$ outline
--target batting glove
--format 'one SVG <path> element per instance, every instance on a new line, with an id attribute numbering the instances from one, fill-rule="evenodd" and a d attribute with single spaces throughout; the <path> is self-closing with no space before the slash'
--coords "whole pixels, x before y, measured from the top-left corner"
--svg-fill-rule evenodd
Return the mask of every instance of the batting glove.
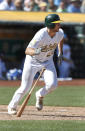
<path id="1" fill-rule="evenodd" d="M 62 53 L 59 53 L 58 56 L 58 61 L 59 65 L 62 63 L 63 57 Z"/>

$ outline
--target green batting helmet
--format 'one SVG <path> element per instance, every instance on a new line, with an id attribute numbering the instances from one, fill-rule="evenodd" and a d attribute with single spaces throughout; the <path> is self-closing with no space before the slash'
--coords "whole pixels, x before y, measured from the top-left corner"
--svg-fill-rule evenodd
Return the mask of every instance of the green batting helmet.
<path id="1" fill-rule="evenodd" d="M 60 19 L 60 18 L 58 14 L 49 14 L 49 15 L 45 17 L 45 26 L 51 29 L 55 27 L 55 23 L 59 23 L 63 21 L 61 20 Z"/>

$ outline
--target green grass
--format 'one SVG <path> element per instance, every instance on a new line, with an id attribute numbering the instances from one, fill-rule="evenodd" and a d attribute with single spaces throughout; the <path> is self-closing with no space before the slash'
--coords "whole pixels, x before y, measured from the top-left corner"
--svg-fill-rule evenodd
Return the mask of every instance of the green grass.
<path id="1" fill-rule="evenodd" d="M 36 120 L 38 121 L 24 121 L 20 120 L 22 121 L 0 121 L 0 131 L 85 131 L 85 121 L 63 121 L 65 120 L 59 121 L 53 121 L 53 120 L 51 121 L 47 120 L 41 121 Z"/>
<path id="2" fill-rule="evenodd" d="M 8 121 L 4 120 L 6 121 L 0 121 L 0 131 L 85 131 L 85 121 L 81 120 L 82 121 L 76 120 L 68 120 L 70 121 L 64 120 L 20 120 L 14 120 Z M 60 87 L 56 89 L 56 90 L 49 94 L 44 98 L 44 105 L 49 106 L 78 106 L 85 107 L 85 87 L 83 86 L 71 86 L 67 87 L 63 86 L 65 87 Z M 19 87 L 0 87 L 0 105 L 7 105 L 10 101 L 14 93 L 17 89 Z M 36 88 L 33 92 L 31 97 L 28 103 L 28 105 L 35 105 L 35 93 L 39 88 L 40 87 L 36 87 Z M 19 103 L 21 104 L 23 100 Z"/>
<path id="3" fill-rule="evenodd" d="M 44 105 L 49 106 L 78 106 L 76 107 L 80 106 L 85 107 L 85 87 L 83 86 L 71 86 L 67 87 L 68 86 L 64 87 L 60 87 L 56 89 L 56 90 L 49 94 L 44 98 Z M 14 93 L 18 87 L 0 87 L 0 106 L 1 104 L 3 105 L 7 105 L 10 101 Z M 28 103 L 30 105 L 35 105 L 35 93 L 37 89 L 38 91 L 39 87 L 36 87 L 36 88 L 33 92 L 31 97 Z M 21 104 L 23 100 L 19 103 Z"/>

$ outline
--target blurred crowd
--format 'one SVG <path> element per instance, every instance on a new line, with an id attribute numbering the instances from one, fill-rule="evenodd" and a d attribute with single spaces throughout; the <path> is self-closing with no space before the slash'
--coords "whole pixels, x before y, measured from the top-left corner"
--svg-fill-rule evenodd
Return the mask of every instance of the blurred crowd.
<path id="1" fill-rule="evenodd" d="M 0 0 L 0 10 L 7 10 L 22 11 L 29 11 L 27 12 L 32 11 L 39 11 L 44 12 L 42 11 L 47 12 L 52 12 L 65 13 L 63 12 L 72 13 L 85 13 L 85 0 Z"/>

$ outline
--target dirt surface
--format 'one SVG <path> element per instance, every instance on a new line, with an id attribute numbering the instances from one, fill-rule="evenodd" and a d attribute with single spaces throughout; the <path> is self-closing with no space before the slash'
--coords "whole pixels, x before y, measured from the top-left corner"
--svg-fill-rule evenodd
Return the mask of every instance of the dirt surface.
<path id="1" fill-rule="evenodd" d="M 85 83 L 85 79 L 74 79 L 72 80 L 64 80 L 58 81 L 58 86 L 66 86 L 71 85 L 74 86 L 72 85 L 76 86 L 74 85 L 78 86 L 83 85 L 84 87 Z M 5 86 L 6 87 L 13 86 L 11 87 L 16 86 L 20 86 L 20 82 L 22 82 L 20 80 L 16 81 L 10 81 L 0 80 L 0 86 Z M 44 84 L 44 82 L 42 81 L 40 81 L 36 84 L 39 86 L 43 86 Z M 35 81 L 34 80 L 34 82 L 35 82 Z"/>
<path id="2" fill-rule="evenodd" d="M 36 106 L 26 106 L 26 107 L 22 115 L 20 116 L 22 117 L 17 117 L 15 114 L 14 116 L 8 115 L 7 111 L 7 107 L 6 105 L 4 106 L 5 105 L 0 105 L 0 120 L 85 120 L 85 107 L 58 107 L 48 106 L 44 106 L 44 107 L 42 111 L 36 111 L 38 110 L 34 107 Z M 63 81 L 59 81 L 58 84 L 59 86 L 63 86 L 62 85 L 66 86 L 71 85 L 69 86 L 77 85 L 75 86 L 81 85 L 85 86 L 85 79 L 80 79 L 82 80 L 77 79 L 76 80 L 66 81 L 68 80 Z M 0 81 L 0 86 L 4 86 L 6 87 L 13 86 L 11 87 L 15 86 L 19 86 L 20 85 L 20 81 Z M 43 81 L 40 81 L 36 84 L 39 86 L 40 86 L 44 85 Z M 18 109 L 20 108 L 18 105 Z"/>
<path id="3" fill-rule="evenodd" d="M 7 106 L 2 105 L 1 107 L 0 105 L 0 120 L 85 120 L 85 108 L 77 107 L 56 107 L 44 106 L 43 110 L 41 111 L 36 111 L 38 110 L 34 107 L 36 106 L 26 106 L 26 107 L 22 115 L 20 116 L 22 117 L 18 117 L 15 115 L 8 115 L 7 112 Z M 19 106 L 18 108 L 20 108 Z"/>

